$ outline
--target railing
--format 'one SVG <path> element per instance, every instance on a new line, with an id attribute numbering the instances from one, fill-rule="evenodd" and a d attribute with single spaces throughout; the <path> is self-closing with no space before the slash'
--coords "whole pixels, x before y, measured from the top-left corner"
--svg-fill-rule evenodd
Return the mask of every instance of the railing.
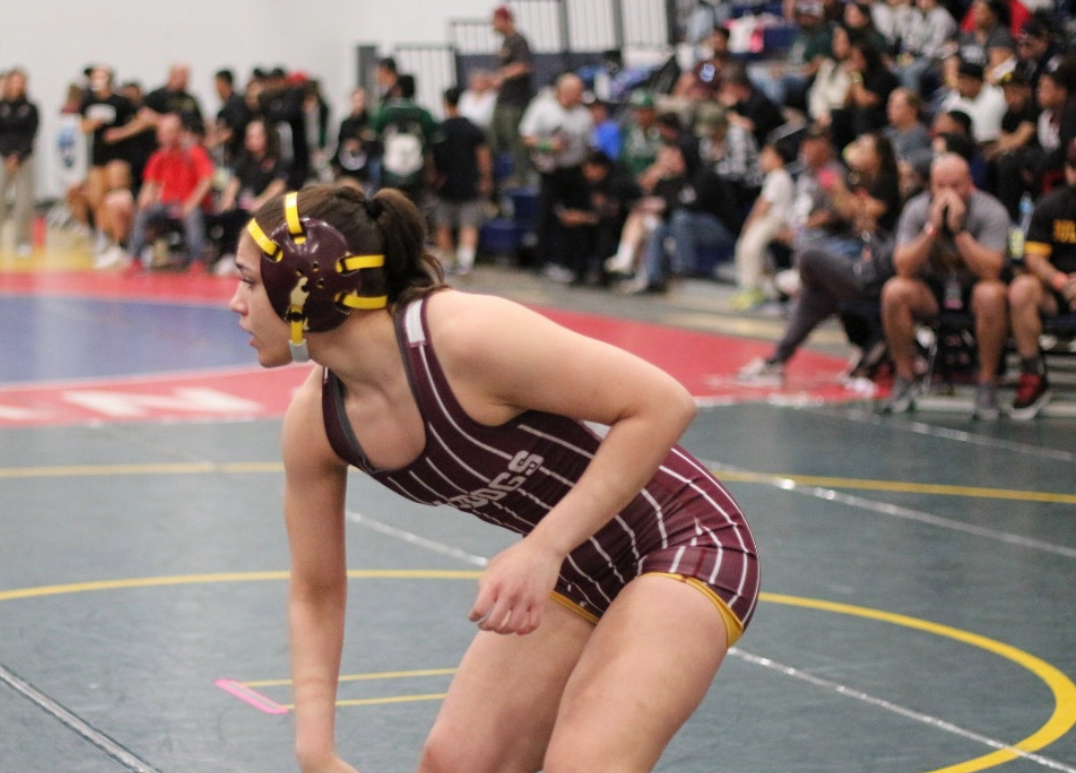
<path id="1" fill-rule="evenodd" d="M 619 51 L 629 64 L 634 51 L 649 64 L 663 52 L 670 52 L 680 32 L 678 16 L 684 3 L 692 5 L 695 0 L 513 0 L 510 4 L 518 29 L 525 35 L 535 56 L 535 83 L 538 88 L 549 84 L 560 72 L 597 63 L 605 51 Z M 443 89 L 453 85 L 466 86 L 468 73 L 477 68 L 494 69 L 501 41 L 488 19 L 455 19 L 448 22 L 448 41 L 443 44 L 398 44 L 392 52 L 401 71 L 415 75 L 418 101 L 439 116 Z M 360 76 L 368 80 L 368 74 L 360 72 Z"/>

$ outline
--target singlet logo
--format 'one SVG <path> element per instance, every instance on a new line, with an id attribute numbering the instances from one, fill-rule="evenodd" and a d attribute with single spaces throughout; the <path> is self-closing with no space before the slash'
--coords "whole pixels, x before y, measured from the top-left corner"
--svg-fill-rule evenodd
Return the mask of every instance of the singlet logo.
<path id="1" fill-rule="evenodd" d="M 518 489 L 544 462 L 544 457 L 521 450 L 509 461 L 507 470 L 499 474 L 484 486 L 467 493 L 450 498 L 446 503 L 459 508 L 476 508 L 502 499 L 508 494 Z"/>

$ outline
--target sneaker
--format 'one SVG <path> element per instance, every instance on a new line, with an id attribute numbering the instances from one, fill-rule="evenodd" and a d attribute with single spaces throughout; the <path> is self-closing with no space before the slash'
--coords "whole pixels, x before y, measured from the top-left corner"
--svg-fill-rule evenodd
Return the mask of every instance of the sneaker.
<path id="1" fill-rule="evenodd" d="M 996 382 L 982 382 L 977 386 L 973 414 L 974 419 L 990 420 L 997 419 L 1000 414 L 997 392 L 998 390 Z"/>
<path id="2" fill-rule="evenodd" d="M 884 404 L 883 409 L 886 413 L 898 414 L 907 412 L 915 407 L 915 401 L 922 389 L 921 381 L 917 379 L 909 379 L 898 375 L 894 381 L 888 401 Z"/>
<path id="3" fill-rule="evenodd" d="M 622 257 L 618 254 L 606 259 L 603 263 L 604 270 L 611 275 L 622 276 L 630 276 L 633 272 L 633 259 L 630 254 Z"/>
<path id="4" fill-rule="evenodd" d="M 117 244 L 113 244 L 102 253 L 94 262 L 94 268 L 99 270 L 122 269 L 127 267 L 131 263 L 131 258 L 122 247 Z"/>
<path id="5" fill-rule="evenodd" d="M 212 272 L 215 276 L 224 277 L 235 277 L 240 275 L 236 265 L 236 255 L 228 253 L 220 258 L 213 266 Z"/>
<path id="6" fill-rule="evenodd" d="M 575 279 L 575 274 L 571 270 L 564 266 L 554 263 L 549 263 L 542 272 L 546 278 L 558 283 L 566 284 Z"/>
<path id="7" fill-rule="evenodd" d="M 730 306 L 733 311 L 749 311 L 761 305 L 767 300 L 763 293 L 757 289 L 744 289 L 734 294 L 730 301 Z"/>
<path id="8" fill-rule="evenodd" d="M 777 273 L 774 278 L 774 284 L 778 293 L 785 297 L 791 298 L 796 296 L 799 292 L 801 284 L 799 273 L 797 269 L 787 269 Z"/>
<path id="9" fill-rule="evenodd" d="M 1014 419 L 1023 420 L 1034 418 L 1050 400 L 1052 395 L 1047 377 L 1041 374 L 1024 372 L 1020 375 L 1014 400 L 1009 411 L 1009 416 Z"/>
<path id="10" fill-rule="evenodd" d="M 159 238 L 154 241 L 150 247 L 149 263 L 145 265 L 152 269 L 161 269 L 168 268 L 171 260 L 167 239 Z"/>
<path id="11" fill-rule="evenodd" d="M 635 285 L 629 290 L 629 294 L 637 296 L 648 295 L 659 295 L 666 294 L 669 288 L 667 284 L 663 282 L 647 282 L 640 285 Z"/>
<path id="12" fill-rule="evenodd" d="M 636 294 L 648 285 L 648 280 L 644 272 L 638 272 L 631 278 L 618 283 L 616 286 L 617 291 L 627 294 L 632 295 Z"/>
<path id="13" fill-rule="evenodd" d="M 879 339 L 859 351 L 851 363 L 848 374 L 849 378 L 864 378 L 873 380 L 888 360 L 888 347 L 885 339 Z"/>
<path id="14" fill-rule="evenodd" d="M 771 361 L 761 357 L 750 361 L 737 372 L 737 380 L 741 382 L 760 384 L 779 384 L 785 379 L 785 367 L 784 363 Z"/>

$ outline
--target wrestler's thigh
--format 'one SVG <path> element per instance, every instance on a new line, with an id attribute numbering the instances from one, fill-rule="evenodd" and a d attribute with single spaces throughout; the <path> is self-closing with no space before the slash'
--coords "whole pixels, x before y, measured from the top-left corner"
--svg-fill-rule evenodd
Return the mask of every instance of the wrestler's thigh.
<path id="1" fill-rule="evenodd" d="M 479 632 L 464 655 L 424 748 L 419 773 L 529 773 L 540 768 L 565 684 L 595 626 L 556 602 L 548 601 L 540 627 L 524 636 Z"/>
<path id="2" fill-rule="evenodd" d="M 727 650 L 727 635 L 724 623 L 713 602 L 698 589 L 672 578 L 644 574 L 627 584 L 596 627 L 565 690 L 544 767 L 546 773 L 570 770 L 601 770 L 605 773 L 640 773 L 651 770 L 672 737 L 702 701 Z"/>

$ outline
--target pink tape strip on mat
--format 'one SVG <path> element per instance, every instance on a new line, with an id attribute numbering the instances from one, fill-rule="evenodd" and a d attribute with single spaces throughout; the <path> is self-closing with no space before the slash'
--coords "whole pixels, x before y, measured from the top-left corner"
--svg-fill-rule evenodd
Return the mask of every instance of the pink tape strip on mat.
<path id="1" fill-rule="evenodd" d="M 221 678 L 213 683 L 221 689 L 266 713 L 276 715 L 288 713 L 288 709 L 265 696 L 247 687 L 237 680 Z"/>

